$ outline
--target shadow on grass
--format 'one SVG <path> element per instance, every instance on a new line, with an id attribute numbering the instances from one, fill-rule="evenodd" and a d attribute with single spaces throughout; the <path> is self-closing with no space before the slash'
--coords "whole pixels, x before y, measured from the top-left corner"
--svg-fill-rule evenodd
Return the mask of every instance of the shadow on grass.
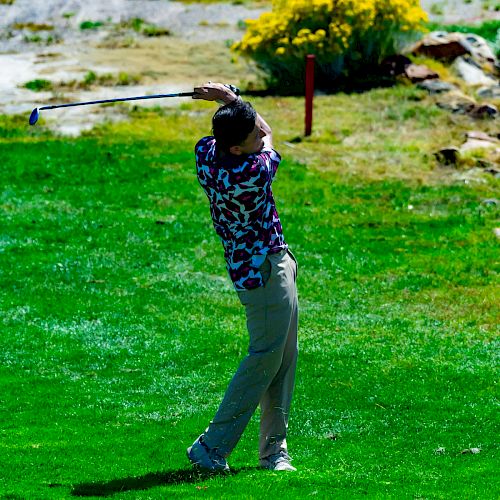
<path id="1" fill-rule="evenodd" d="M 84 497 L 90 496 L 105 497 L 126 491 L 138 491 L 160 486 L 165 486 L 183 483 L 198 483 L 216 477 L 230 477 L 246 470 L 254 470 L 259 469 L 256 467 L 246 467 L 239 469 L 233 469 L 229 474 L 221 473 L 207 473 L 196 471 L 191 468 L 146 474 L 144 476 L 115 479 L 107 482 L 85 483 L 74 485 L 70 495 Z"/>

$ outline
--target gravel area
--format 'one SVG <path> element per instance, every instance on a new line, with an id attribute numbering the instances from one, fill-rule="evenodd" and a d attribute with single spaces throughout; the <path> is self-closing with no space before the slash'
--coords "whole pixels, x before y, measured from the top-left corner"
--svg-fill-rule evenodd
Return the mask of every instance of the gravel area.
<path id="1" fill-rule="evenodd" d="M 469 23 L 474 23 L 489 19 L 500 19 L 500 13 L 494 10 L 496 2 L 492 2 L 488 0 L 472 0 L 468 1 L 460 0 L 420 0 L 421 5 L 429 14 L 430 20 L 449 24 L 466 22 Z"/>
<path id="2" fill-rule="evenodd" d="M 194 41 L 219 40 L 225 38 L 233 38 L 241 36 L 241 32 L 237 29 L 237 24 L 240 20 L 258 17 L 264 9 L 250 9 L 244 6 L 225 3 L 207 4 L 187 4 L 166 0 L 110 0 L 106 1 L 96 0 L 17 0 L 11 5 L 0 5 L 0 30 L 7 30 L 17 23 L 26 23 L 47 24 L 53 26 L 55 32 L 65 40 L 69 37 L 78 39 L 89 38 L 95 39 L 103 36 L 105 29 L 96 31 L 79 29 L 80 24 L 86 21 L 110 23 L 118 23 L 134 18 L 138 18 L 171 31 L 173 35 Z M 18 42 L 21 37 L 15 35 L 13 39 L 2 39 L 2 51 Z"/>

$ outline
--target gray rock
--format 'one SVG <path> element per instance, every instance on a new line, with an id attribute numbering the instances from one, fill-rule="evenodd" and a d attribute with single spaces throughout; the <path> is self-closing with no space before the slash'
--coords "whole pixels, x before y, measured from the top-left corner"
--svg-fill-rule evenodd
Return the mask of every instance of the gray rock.
<path id="1" fill-rule="evenodd" d="M 482 202 L 484 205 L 491 206 L 496 206 L 499 204 L 499 200 L 495 198 L 490 198 L 488 199 L 483 199 Z"/>
<path id="2" fill-rule="evenodd" d="M 500 85 L 495 85 L 497 86 L 486 86 L 482 87 L 477 91 L 477 95 L 482 98 L 487 98 L 500 99 Z"/>
<path id="3" fill-rule="evenodd" d="M 442 81 L 438 79 L 429 79 L 418 83 L 416 87 L 426 90 L 431 94 L 438 94 L 452 91 L 457 90 L 456 86 L 450 83 Z"/>

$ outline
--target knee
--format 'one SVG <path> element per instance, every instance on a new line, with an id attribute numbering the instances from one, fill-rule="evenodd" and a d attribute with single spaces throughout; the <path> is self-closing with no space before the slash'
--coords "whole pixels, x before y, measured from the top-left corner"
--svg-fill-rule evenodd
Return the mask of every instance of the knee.
<path id="1" fill-rule="evenodd" d="M 259 366 L 265 371 L 272 377 L 277 373 L 281 366 L 283 358 L 284 351 L 282 347 L 278 347 L 264 350 L 255 350 L 250 347 L 248 353 L 250 357 L 258 358 Z"/>

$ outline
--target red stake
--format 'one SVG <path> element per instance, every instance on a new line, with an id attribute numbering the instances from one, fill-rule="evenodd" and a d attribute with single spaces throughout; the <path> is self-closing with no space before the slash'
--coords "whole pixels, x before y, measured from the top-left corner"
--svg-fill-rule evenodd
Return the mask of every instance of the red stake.
<path id="1" fill-rule="evenodd" d="M 314 77 L 315 55 L 306 55 L 306 75 L 305 96 L 306 100 L 305 105 L 305 136 L 310 136 L 312 132 L 313 110 L 314 84 Z"/>

